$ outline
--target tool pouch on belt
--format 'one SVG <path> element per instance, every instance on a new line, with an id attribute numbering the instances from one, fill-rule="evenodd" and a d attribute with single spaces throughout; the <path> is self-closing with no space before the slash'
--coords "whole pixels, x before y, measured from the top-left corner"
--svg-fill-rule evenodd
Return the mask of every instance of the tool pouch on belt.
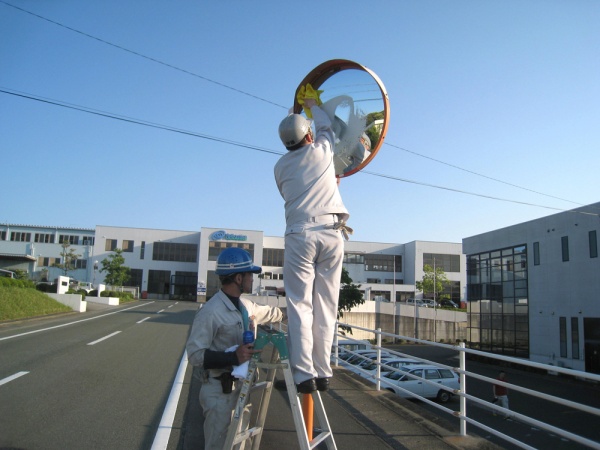
<path id="1" fill-rule="evenodd" d="M 219 375 L 221 376 L 215 377 L 215 378 L 220 380 L 222 388 L 222 392 L 225 394 L 229 394 L 232 393 L 233 385 L 235 378 L 230 372 L 226 372 Z"/>

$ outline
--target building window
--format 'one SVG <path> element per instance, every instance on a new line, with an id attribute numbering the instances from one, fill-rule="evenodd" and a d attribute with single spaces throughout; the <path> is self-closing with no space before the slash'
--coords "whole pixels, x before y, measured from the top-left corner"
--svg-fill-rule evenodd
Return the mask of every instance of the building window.
<path id="1" fill-rule="evenodd" d="M 376 278 L 367 278 L 367 283 L 374 284 L 380 284 L 380 279 Z"/>
<path id="2" fill-rule="evenodd" d="M 365 267 L 365 271 L 371 271 L 394 272 L 402 272 L 402 257 L 399 255 L 375 254 L 368 254 L 364 255 Z"/>
<path id="3" fill-rule="evenodd" d="M 123 243 L 122 248 L 123 252 L 133 252 L 134 246 L 134 241 L 132 240 L 123 240 Z"/>
<path id="4" fill-rule="evenodd" d="M 95 243 L 95 237 L 91 236 L 85 236 L 81 239 L 83 239 L 83 241 L 82 245 L 86 245 L 93 246 Z"/>
<path id="5" fill-rule="evenodd" d="M 529 358 L 529 319 L 527 245 L 516 246 L 467 256 L 467 277 L 468 317 L 467 330 L 469 347 L 500 354 Z M 450 287 L 452 300 L 460 300 L 460 282 L 454 282 Z"/>
<path id="6" fill-rule="evenodd" d="M 73 235 L 59 235 L 59 244 L 67 243 L 71 245 L 79 245 L 79 236 Z"/>
<path id="7" fill-rule="evenodd" d="M 170 298 L 175 299 L 194 300 L 195 302 L 197 296 L 198 278 L 198 273 L 194 272 L 176 271 L 175 275 L 171 276 L 172 286 L 172 294 Z"/>
<path id="8" fill-rule="evenodd" d="M 590 258 L 596 258 L 598 257 L 597 238 L 596 230 L 594 230 L 589 232 L 589 246 Z"/>
<path id="9" fill-rule="evenodd" d="M 31 240 L 31 233 L 19 232 L 11 232 L 11 241 L 22 242 L 30 242 Z"/>
<path id="10" fill-rule="evenodd" d="M 567 358 L 567 326 L 566 317 L 559 317 L 559 328 L 560 350 L 560 357 Z"/>
<path id="11" fill-rule="evenodd" d="M 189 262 L 197 262 L 198 246 L 197 244 L 178 243 L 166 242 L 154 242 L 153 245 L 152 259 L 156 261 L 166 261 Z"/>
<path id="12" fill-rule="evenodd" d="M 283 267 L 284 259 L 284 250 L 282 249 L 265 248 L 263 251 L 262 266 L 278 267 Z"/>
<path id="13" fill-rule="evenodd" d="M 39 243 L 54 243 L 55 241 L 55 235 L 50 233 L 36 233 L 35 235 L 34 242 Z"/>
<path id="14" fill-rule="evenodd" d="M 0 231 L 0 240 L 6 240 L 7 232 L 5 230 L 1 230 L 3 231 Z"/>
<path id="15" fill-rule="evenodd" d="M 170 284 L 170 271 L 160 270 L 149 270 L 148 285 L 148 292 L 155 294 L 169 294 Z"/>
<path id="16" fill-rule="evenodd" d="M 534 265 L 540 265 L 540 255 L 539 242 L 535 242 L 533 243 L 534 261 Z"/>
<path id="17" fill-rule="evenodd" d="M 135 269 L 131 268 L 129 272 L 130 277 L 127 283 L 128 286 L 138 287 L 141 288 L 143 279 L 143 269 Z"/>
<path id="18" fill-rule="evenodd" d="M 569 247 L 568 236 L 564 236 L 561 238 L 562 252 L 562 261 L 565 262 L 569 261 Z"/>
<path id="19" fill-rule="evenodd" d="M 75 268 L 78 269 L 86 269 L 87 267 L 87 260 L 85 259 L 77 259 L 75 262 Z"/>
<path id="20" fill-rule="evenodd" d="M 144 259 L 145 251 L 145 241 L 143 241 L 141 242 L 140 251 L 140 259 L 142 260 Z"/>
<path id="21" fill-rule="evenodd" d="M 117 240 L 115 239 L 106 239 L 105 244 L 105 251 L 114 251 L 117 247 Z"/>
<path id="22" fill-rule="evenodd" d="M 444 254 L 437 254 L 423 253 L 423 269 L 427 265 L 432 267 L 441 268 L 444 272 L 448 273 L 449 272 L 460 273 L 460 255 Z"/>
<path id="23" fill-rule="evenodd" d="M 571 333 L 572 355 L 572 359 L 580 359 L 579 348 L 579 321 L 577 317 L 571 317 Z"/>
<path id="24" fill-rule="evenodd" d="M 364 254 L 349 253 L 345 253 L 344 255 L 343 264 L 364 264 Z"/>
<path id="25" fill-rule="evenodd" d="M 252 260 L 254 260 L 254 244 L 249 243 L 233 242 L 228 242 L 211 241 L 209 244 L 209 248 L 208 261 L 216 261 L 219 255 L 224 249 L 234 247 L 243 249 L 249 252 L 251 256 Z"/>
<path id="26" fill-rule="evenodd" d="M 39 267 L 50 267 L 54 265 L 55 264 L 60 264 L 60 258 L 48 257 L 39 257 L 37 263 Z"/>

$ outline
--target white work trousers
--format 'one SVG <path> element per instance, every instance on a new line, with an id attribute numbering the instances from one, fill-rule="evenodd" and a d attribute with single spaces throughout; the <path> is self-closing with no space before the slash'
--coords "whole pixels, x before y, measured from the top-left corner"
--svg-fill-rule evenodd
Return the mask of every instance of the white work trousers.
<path id="1" fill-rule="evenodd" d="M 205 443 L 204 450 L 222 450 L 225 443 L 234 408 L 238 399 L 242 384 L 241 382 L 236 382 L 233 387 L 233 392 L 229 394 L 223 394 L 220 380 L 210 377 L 207 382 L 203 383 L 200 390 L 199 398 L 200 404 L 203 410 L 204 420 L 204 431 Z M 241 430 L 246 429 L 249 419 L 248 409 L 245 409 L 243 424 Z"/>
<path id="2" fill-rule="evenodd" d="M 344 248 L 343 238 L 341 232 L 332 228 L 336 220 L 336 215 L 323 215 L 289 226 L 286 231 L 283 275 L 286 294 L 288 322 L 288 345 L 295 384 L 297 384 L 314 377 L 332 377 L 330 361 L 331 349 L 336 323 Z"/>

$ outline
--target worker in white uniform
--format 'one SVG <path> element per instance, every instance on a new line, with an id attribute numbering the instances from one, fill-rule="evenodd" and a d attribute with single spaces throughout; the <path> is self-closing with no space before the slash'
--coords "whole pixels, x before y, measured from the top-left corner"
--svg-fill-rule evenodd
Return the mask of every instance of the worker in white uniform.
<path id="1" fill-rule="evenodd" d="M 314 119 L 315 135 L 311 128 L 311 121 L 298 114 L 292 114 L 283 119 L 279 127 L 279 135 L 288 152 L 281 157 L 275 166 L 274 173 L 277 186 L 285 202 L 286 227 L 283 276 L 286 295 L 288 323 L 288 344 L 294 380 L 300 393 L 310 393 L 316 390 L 326 391 L 333 373 L 330 364 L 331 348 L 334 336 L 344 251 L 344 241 L 342 235 L 349 215 L 340 195 L 334 169 L 333 154 L 334 133 L 331 128 L 331 121 L 313 99 L 304 99 L 304 108 L 310 108 Z"/>
<path id="2" fill-rule="evenodd" d="M 238 366 L 250 360 L 255 351 L 250 344 L 243 345 L 243 332 L 250 329 L 250 317 L 256 324 L 280 322 L 283 318 L 283 313 L 279 308 L 259 305 L 241 297 L 241 293 L 252 293 L 253 275 L 261 272 L 261 268 L 253 265 L 252 258 L 248 252 L 240 248 L 231 247 L 224 250 L 218 257 L 215 272 L 220 278 L 222 287 L 196 314 L 186 346 L 188 359 L 191 364 L 200 368 L 202 384 L 199 397 L 204 416 L 205 450 L 222 450 L 225 442 L 233 410 L 241 389 L 242 381 L 236 381 L 232 375 L 233 366 Z M 225 351 L 236 345 L 235 351 Z"/>

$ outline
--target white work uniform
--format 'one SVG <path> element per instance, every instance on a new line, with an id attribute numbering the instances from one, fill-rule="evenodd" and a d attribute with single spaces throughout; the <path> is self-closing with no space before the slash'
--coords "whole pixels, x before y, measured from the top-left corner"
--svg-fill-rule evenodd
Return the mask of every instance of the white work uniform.
<path id="1" fill-rule="evenodd" d="M 324 378 L 332 376 L 330 357 L 336 320 L 344 249 L 342 233 L 333 227 L 336 222 L 346 221 L 349 215 L 342 201 L 336 182 L 333 155 L 334 134 L 328 116 L 318 107 L 312 107 L 316 132 L 315 142 L 287 153 L 280 158 L 274 169 L 277 186 L 285 202 L 286 229 L 283 276 L 287 303 L 288 329 L 288 344 L 295 383 L 300 383 L 314 377 Z"/>
<path id="2" fill-rule="evenodd" d="M 202 369 L 204 365 L 204 355 L 206 350 L 224 351 L 233 346 L 243 344 L 243 332 L 247 326 L 247 318 L 253 316 L 255 324 L 278 322 L 282 320 L 283 314 L 279 308 L 256 304 L 243 298 L 239 298 L 248 313 L 245 319 L 243 315 L 221 290 L 197 311 L 186 346 L 189 363 Z M 239 395 L 242 383 L 238 382 L 234 383 L 233 391 L 229 394 L 223 394 L 220 380 L 215 378 L 225 372 L 231 372 L 232 367 L 220 369 L 201 370 L 203 383 L 200 390 L 199 399 L 203 410 L 204 420 L 205 450 L 221 450 L 225 442 L 233 410 Z"/>

